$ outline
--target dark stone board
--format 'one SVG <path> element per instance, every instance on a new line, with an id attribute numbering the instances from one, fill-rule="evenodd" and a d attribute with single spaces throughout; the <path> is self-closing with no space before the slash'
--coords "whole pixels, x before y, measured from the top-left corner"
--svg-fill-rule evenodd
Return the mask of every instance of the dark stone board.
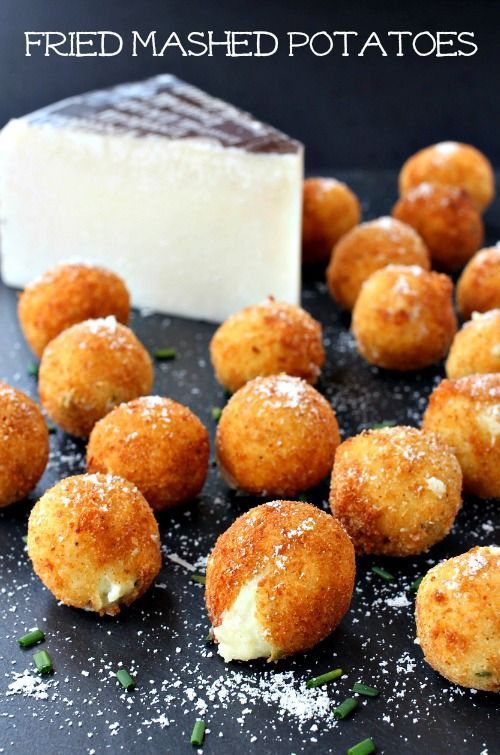
<path id="1" fill-rule="evenodd" d="M 22 538 L 31 505 L 44 490 L 60 478 L 84 470 L 84 444 L 58 432 L 51 436 L 52 452 L 48 470 L 28 501 L 0 511 L 0 751 L 13 754 L 82 752 L 190 753 L 190 732 L 196 717 L 207 721 L 207 733 L 203 750 L 205 754 L 262 753 L 343 753 L 351 744 L 372 736 L 380 753 L 474 754 L 499 752 L 495 729 L 496 696 L 455 687 L 427 666 L 416 643 L 411 582 L 439 560 L 464 552 L 475 544 L 493 544 L 499 502 L 466 499 L 450 536 L 422 557 L 405 559 L 359 558 L 355 592 L 351 610 L 335 633 L 309 653 L 275 663 L 225 664 L 205 641 L 208 625 L 201 586 L 190 581 L 190 570 L 167 557 L 175 553 L 202 573 L 204 560 L 219 533 L 256 501 L 233 495 L 222 482 L 214 465 L 200 500 L 159 517 L 165 564 L 153 587 L 144 598 L 115 618 L 103 618 L 59 605 L 32 572 Z M 371 425 L 388 419 L 417 426 L 430 392 L 444 374 L 441 366 L 408 376 L 382 372 L 367 365 L 355 351 L 347 317 L 339 313 L 326 292 L 322 274 L 306 274 L 302 304 L 323 323 L 328 362 L 318 386 L 335 407 L 344 439 Z M 214 433 L 211 408 L 224 405 L 224 393 L 215 381 L 208 357 L 208 342 L 215 328 L 209 324 L 136 312 L 131 326 L 149 349 L 173 345 L 178 351 L 176 360 L 156 365 L 155 391 L 189 405 Z M 36 379 L 26 372 L 32 357 L 18 328 L 15 291 L 0 289 L 0 378 L 36 397 Z M 355 172 L 342 175 L 362 197 L 365 219 L 389 212 L 395 197 L 396 175 Z M 46 647 L 54 657 L 54 676 L 33 682 L 32 650 L 20 651 L 15 639 L 33 625 L 46 631 Z M 351 719 L 335 723 L 330 710 L 350 694 L 351 685 L 358 679 L 380 688 L 379 698 L 363 700 Z M 305 679 L 340 665 L 346 676 L 316 691 L 304 690 Z M 120 663 L 137 673 L 137 689 L 126 695 L 111 674 Z M 489 242 L 499 237 L 499 202 L 487 215 Z M 328 481 L 307 496 L 326 510 Z M 370 571 L 373 564 L 382 565 L 396 576 L 395 582 L 385 582 Z"/>

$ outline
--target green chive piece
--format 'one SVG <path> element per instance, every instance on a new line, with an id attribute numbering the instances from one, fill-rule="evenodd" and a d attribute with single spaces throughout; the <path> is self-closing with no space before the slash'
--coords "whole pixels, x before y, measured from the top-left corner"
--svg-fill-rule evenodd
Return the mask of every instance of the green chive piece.
<path id="1" fill-rule="evenodd" d="M 23 542 L 23 543 L 27 544 L 28 539 L 27 535 L 23 535 L 21 538 Z"/>
<path id="2" fill-rule="evenodd" d="M 368 738 L 364 740 L 351 747 L 347 750 L 347 755 L 369 755 L 375 752 L 376 748 L 374 743 L 372 739 Z"/>
<path id="3" fill-rule="evenodd" d="M 474 676 L 481 677 L 485 678 L 493 676 L 491 672 L 486 670 L 481 670 L 483 671 L 476 672 Z"/>
<path id="4" fill-rule="evenodd" d="M 194 582 L 204 585 L 206 584 L 206 578 L 204 575 L 192 574 L 191 575 L 191 580 Z"/>
<path id="5" fill-rule="evenodd" d="M 49 434 L 55 434 L 57 431 L 57 429 L 55 425 L 51 423 L 47 423 L 47 429 Z"/>
<path id="6" fill-rule="evenodd" d="M 387 581 L 392 581 L 396 578 L 391 573 L 387 571 L 383 568 L 378 566 L 373 566 L 371 570 L 372 572 Z"/>
<path id="7" fill-rule="evenodd" d="M 121 669 L 116 672 L 116 676 L 118 680 L 125 690 L 129 691 L 135 688 L 136 684 L 134 680 L 126 669 Z"/>
<path id="8" fill-rule="evenodd" d="M 342 669 L 338 668 L 313 678 L 307 681 L 306 686 L 308 689 L 317 687 L 327 683 L 341 677 L 343 673 Z"/>
<path id="9" fill-rule="evenodd" d="M 192 731 L 191 738 L 191 744 L 195 746 L 202 746 L 204 739 L 206 726 L 204 721 L 199 719 L 195 723 Z"/>
<path id="10" fill-rule="evenodd" d="M 31 631 L 20 637 L 19 637 L 17 641 L 20 647 L 24 648 L 28 648 L 38 643 L 43 641 L 45 639 L 45 635 L 43 631 L 39 629 L 35 629 Z"/>
<path id="11" fill-rule="evenodd" d="M 333 710 L 333 714 L 336 719 L 342 720 L 349 716 L 358 706 L 358 701 L 354 698 L 348 698 L 337 707 Z"/>
<path id="12" fill-rule="evenodd" d="M 159 348 L 154 351 L 154 358 L 159 361 L 164 360 L 172 360 L 176 358 L 176 349 L 172 347 L 167 347 L 163 348 Z"/>
<path id="13" fill-rule="evenodd" d="M 27 367 L 27 374 L 33 377 L 37 378 L 38 376 L 39 371 L 39 367 L 36 363 L 32 362 L 30 362 Z"/>
<path id="14" fill-rule="evenodd" d="M 352 688 L 352 692 L 360 694 L 369 697 L 376 697 L 380 694 L 377 688 L 371 687 L 360 682 L 356 682 Z"/>
<path id="15" fill-rule="evenodd" d="M 305 502 L 307 502 L 307 496 L 304 494 L 300 494 L 298 497 L 298 501 Z"/>
<path id="16" fill-rule="evenodd" d="M 208 643 L 213 643 L 214 640 L 212 635 L 209 631 L 205 637 L 205 642 Z"/>
<path id="17" fill-rule="evenodd" d="M 368 429 L 374 430 L 379 429 L 396 426 L 396 421 L 394 420 L 388 420 L 370 426 Z"/>
<path id="18" fill-rule="evenodd" d="M 217 422 L 219 421 L 222 414 L 222 409 L 219 407 L 213 407 L 211 410 L 211 414 L 213 419 Z"/>
<path id="19" fill-rule="evenodd" d="M 423 576 L 419 576 L 410 586 L 410 590 L 414 593 L 417 592 L 423 579 Z"/>
<path id="20" fill-rule="evenodd" d="M 37 652 L 33 655 L 33 659 L 38 672 L 43 675 L 51 673 L 53 670 L 53 663 L 51 658 L 48 652 L 43 650 Z"/>

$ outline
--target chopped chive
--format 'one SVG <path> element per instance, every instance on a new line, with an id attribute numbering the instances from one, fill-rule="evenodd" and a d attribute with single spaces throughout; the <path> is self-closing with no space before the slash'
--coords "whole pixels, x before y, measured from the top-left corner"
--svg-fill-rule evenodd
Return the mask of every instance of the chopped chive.
<path id="1" fill-rule="evenodd" d="M 300 494 L 298 497 L 298 501 L 305 502 L 307 502 L 307 496 L 304 494 Z"/>
<path id="2" fill-rule="evenodd" d="M 364 740 L 351 747 L 347 749 L 347 755 L 369 755 L 376 751 L 375 745 L 372 739 L 368 738 Z"/>
<path id="3" fill-rule="evenodd" d="M 387 571 L 383 568 L 378 566 L 373 566 L 371 570 L 372 572 L 387 581 L 393 581 L 395 578 L 391 573 Z"/>
<path id="4" fill-rule="evenodd" d="M 53 663 L 51 658 L 48 652 L 43 650 L 37 652 L 33 655 L 33 659 L 37 670 L 40 674 L 50 674 L 53 670 Z"/>
<path id="5" fill-rule="evenodd" d="M 202 720 L 196 720 L 192 731 L 191 738 L 191 744 L 196 746 L 200 746 L 203 744 L 205 733 L 205 722 Z"/>
<path id="6" fill-rule="evenodd" d="M 205 642 L 208 643 L 212 643 L 214 640 L 212 635 L 209 631 L 205 637 Z"/>
<path id="7" fill-rule="evenodd" d="M 308 689 L 317 687 L 327 683 L 341 677 L 343 673 L 342 669 L 338 668 L 325 673 L 319 676 L 312 678 L 306 682 L 306 686 Z"/>
<path id="8" fill-rule="evenodd" d="M 353 698 L 348 698 L 333 710 L 333 714 L 336 719 L 341 720 L 347 717 L 358 707 L 358 703 L 357 699 Z"/>
<path id="9" fill-rule="evenodd" d="M 212 467 L 216 467 L 217 465 L 217 461 L 215 457 L 213 457 L 210 462 L 210 463 Z"/>
<path id="10" fill-rule="evenodd" d="M 163 348 L 159 348 L 154 351 L 154 358 L 159 361 L 164 360 L 171 360 L 176 358 L 176 349 L 172 347 L 167 347 Z"/>
<path id="11" fill-rule="evenodd" d="M 217 422 L 219 421 L 222 414 L 222 409 L 219 407 L 213 407 L 211 410 L 211 414 L 213 419 Z"/>
<path id="12" fill-rule="evenodd" d="M 376 697 L 379 695 L 379 691 L 375 688 L 364 684 L 360 682 L 356 682 L 352 688 L 352 692 L 356 693 L 370 697 Z"/>
<path id="13" fill-rule="evenodd" d="M 39 370 L 39 366 L 35 363 L 34 362 L 30 362 L 27 367 L 27 374 L 33 377 L 38 377 Z"/>
<path id="14" fill-rule="evenodd" d="M 51 423 L 47 423 L 47 429 L 49 434 L 55 434 L 57 431 L 57 429 L 55 425 Z"/>
<path id="15" fill-rule="evenodd" d="M 371 425 L 368 429 L 374 430 L 379 429 L 381 429 L 389 427 L 393 427 L 397 424 L 395 420 L 388 420 L 380 423 L 378 423 Z"/>
<path id="16" fill-rule="evenodd" d="M 423 576 L 419 576 L 410 586 L 410 590 L 415 593 L 417 592 L 423 579 Z"/>
<path id="17" fill-rule="evenodd" d="M 39 629 L 35 629 L 18 638 L 17 643 L 23 648 L 28 648 L 44 640 L 45 639 L 45 635 L 43 631 Z"/>
<path id="18" fill-rule="evenodd" d="M 128 691 L 134 689 L 136 685 L 134 680 L 126 669 L 121 669 L 116 672 L 116 676 L 121 685 Z"/>
<path id="19" fill-rule="evenodd" d="M 491 671 L 483 670 L 478 672 L 477 673 L 476 671 L 475 676 L 484 678 L 491 677 L 492 675 Z"/>
<path id="20" fill-rule="evenodd" d="M 206 584 L 206 577 L 203 575 L 195 574 L 191 574 L 191 580 L 194 582 L 204 585 Z"/>
<path id="21" fill-rule="evenodd" d="M 21 538 L 23 542 L 23 543 L 27 544 L 28 539 L 27 535 L 23 535 Z"/>

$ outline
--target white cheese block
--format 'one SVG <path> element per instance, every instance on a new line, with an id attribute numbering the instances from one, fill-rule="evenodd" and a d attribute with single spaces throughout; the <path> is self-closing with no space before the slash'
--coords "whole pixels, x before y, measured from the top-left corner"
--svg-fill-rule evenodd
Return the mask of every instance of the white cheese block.
<path id="1" fill-rule="evenodd" d="M 300 300 L 300 234 L 303 152 L 300 144 L 242 112 L 166 74 L 142 82 L 77 96 L 8 123 L 0 135 L 0 193 L 2 272 L 6 284 L 21 287 L 53 265 L 70 260 L 84 260 L 112 268 L 126 280 L 135 305 L 173 314 L 215 321 L 270 294 L 294 304 Z"/>

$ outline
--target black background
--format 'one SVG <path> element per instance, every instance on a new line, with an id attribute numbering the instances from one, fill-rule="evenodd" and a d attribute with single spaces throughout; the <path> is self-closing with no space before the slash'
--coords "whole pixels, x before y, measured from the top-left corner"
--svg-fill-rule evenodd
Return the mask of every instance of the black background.
<path id="1" fill-rule="evenodd" d="M 496 0 L 473 2 L 444 1 L 332 2 L 325 0 L 268 0 L 261 2 L 170 0 L 0 0 L 0 126 L 9 119 L 60 98 L 96 87 L 170 71 L 274 124 L 306 143 L 307 169 L 398 167 L 407 155 L 419 147 L 448 137 L 473 143 L 486 152 L 495 165 L 500 164 L 498 73 L 500 69 L 500 5 Z M 280 36 L 280 52 L 269 58 L 182 57 L 176 50 L 156 59 L 147 52 L 134 59 L 127 48 L 118 57 L 100 58 L 24 57 L 24 31 L 114 30 L 128 37 L 132 28 L 144 33 L 156 29 L 161 39 L 173 30 L 184 36 L 190 31 L 269 30 Z M 321 30 L 357 30 L 362 40 L 373 30 L 384 36 L 388 30 L 434 31 L 439 30 L 473 31 L 479 50 L 473 57 L 395 57 L 395 41 L 386 59 L 373 49 L 363 57 L 317 57 L 305 52 L 291 58 L 287 55 L 285 32 L 302 30 L 311 33 Z"/>

